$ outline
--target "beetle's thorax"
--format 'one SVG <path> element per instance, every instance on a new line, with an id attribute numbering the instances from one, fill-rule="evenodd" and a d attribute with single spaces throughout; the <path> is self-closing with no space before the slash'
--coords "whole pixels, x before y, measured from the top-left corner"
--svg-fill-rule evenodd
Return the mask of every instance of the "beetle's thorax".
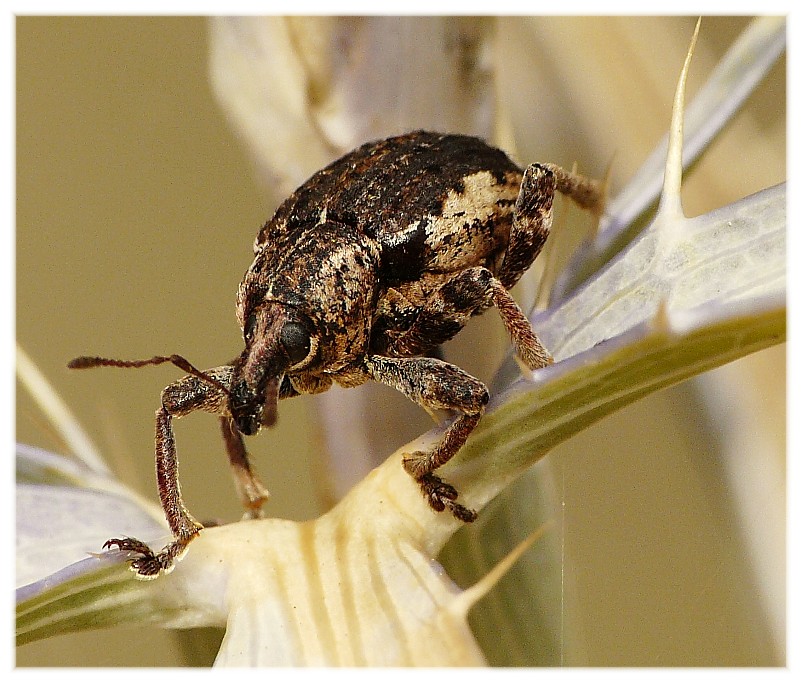
<path id="1" fill-rule="evenodd" d="M 252 312 L 273 303 L 280 304 L 302 316 L 311 326 L 312 341 L 317 345 L 315 357 L 300 367 L 289 367 L 287 373 L 291 376 L 298 373 L 333 374 L 350 365 L 359 363 L 367 351 L 375 292 L 378 251 L 374 242 L 346 225 L 331 220 L 295 229 L 295 237 L 289 245 L 283 243 L 281 249 L 267 241 L 261 245 L 239 288 L 237 312 L 243 331 Z"/>

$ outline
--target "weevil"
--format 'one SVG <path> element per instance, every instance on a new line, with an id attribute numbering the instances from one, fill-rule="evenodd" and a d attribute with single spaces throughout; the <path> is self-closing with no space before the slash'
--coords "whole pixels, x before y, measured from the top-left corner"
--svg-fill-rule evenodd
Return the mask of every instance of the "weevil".
<path id="1" fill-rule="evenodd" d="M 447 511 L 463 522 L 473 522 L 477 513 L 458 502 L 458 491 L 435 473 L 458 452 L 479 421 L 490 396 L 483 383 L 456 366 L 436 357 L 436 348 L 456 335 L 471 317 L 495 306 L 523 364 L 534 371 L 553 361 L 508 291 L 539 255 L 552 225 L 552 203 L 557 190 L 587 209 L 600 211 L 603 191 L 599 183 L 551 164 L 530 164 L 524 171 L 500 150 L 475 137 L 418 131 L 362 145 L 318 172 L 288 197 L 261 229 L 254 242 L 254 258 L 237 292 L 236 310 L 245 348 L 231 363 L 201 372 L 179 355 L 132 361 L 80 356 L 69 364 L 74 368 L 103 366 L 134 367 L 171 362 L 188 374 L 163 390 L 156 416 L 156 467 L 159 497 L 174 539 L 158 553 L 134 538 L 113 538 L 103 545 L 139 553 L 130 566 L 142 579 L 168 571 L 202 527 L 185 508 L 180 494 L 172 419 L 200 410 L 218 415 L 236 486 L 248 516 L 258 517 L 269 494 L 251 467 L 243 438 L 275 423 L 278 400 L 325 391 L 334 384 L 351 388 L 372 380 L 388 385 L 428 410 L 449 409 L 456 414 L 433 449 L 406 453 L 402 464 L 435 512 Z"/>

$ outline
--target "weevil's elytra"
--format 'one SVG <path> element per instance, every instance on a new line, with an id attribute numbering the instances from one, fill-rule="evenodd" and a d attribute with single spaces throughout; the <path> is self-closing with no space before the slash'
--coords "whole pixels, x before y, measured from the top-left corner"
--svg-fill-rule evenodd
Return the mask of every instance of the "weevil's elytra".
<path id="1" fill-rule="evenodd" d="M 175 540 L 157 554 L 134 538 L 112 539 L 106 544 L 139 553 L 132 567 L 140 577 L 153 577 L 169 569 L 202 527 L 184 507 L 179 489 L 172 419 L 197 410 L 218 414 L 238 493 L 248 516 L 259 516 L 268 493 L 251 468 L 242 438 L 274 423 L 279 399 L 327 390 L 334 383 L 351 388 L 372 379 L 393 387 L 426 409 L 448 408 L 458 414 L 432 451 L 406 453 L 403 464 L 435 512 L 448 511 L 461 521 L 474 521 L 476 513 L 457 502 L 458 491 L 434 473 L 460 449 L 480 419 L 489 398 L 485 385 L 459 368 L 432 356 L 439 345 L 455 336 L 471 317 L 495 306 L 523 363 L 534 370 L 552 361 L 509 292 L 541 251 L 551 227 L 553 195 L 557 189 L 585 208 L 600 211 L 602 196 L 600 184 L 550 164 L 534 164 L 522 170 L 501 151 L 476 138 L 419 131 L 365 144 L 319 171 L 290 196 L 260 230 L 254 242 L 254 260 L 237 290 L 237 315 L 246 347 L 231 364 L 200 372 L 180 356 L 161 356 L 133 362 L 79 357 L 70 366 L 134 366 L 172 362 L 190 373 L 164 390 L 157 415 L 156 464 L 160 499 Z"/>

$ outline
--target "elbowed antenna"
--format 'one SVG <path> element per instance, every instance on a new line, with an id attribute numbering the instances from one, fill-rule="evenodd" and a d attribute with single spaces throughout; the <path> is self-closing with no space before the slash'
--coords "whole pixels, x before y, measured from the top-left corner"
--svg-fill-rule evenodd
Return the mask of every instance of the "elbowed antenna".
<path id="1" fill-rule="evenodd" d="M 124 368 L 137 368 L 152 365 L 158 365 L 166 363 L 170 363 L 186 372 L 219 389 L 226 395 L 230 396 L 230 390 L 218 380 L 199 370 L 181 355 L 174 354 L 167 356 L 155 356 L 149 359 L 141 360 L 123 360 L 91 356 L 82 356 L 72 359 L 66 366 L 71 369 L 82 369 L 106 366 Z"/>

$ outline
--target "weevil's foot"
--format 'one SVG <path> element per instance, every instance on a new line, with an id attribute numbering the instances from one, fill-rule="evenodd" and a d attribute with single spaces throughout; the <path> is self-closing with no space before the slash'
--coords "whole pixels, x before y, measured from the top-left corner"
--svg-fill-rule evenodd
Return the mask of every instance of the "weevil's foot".
<path id="1" fill-rule="evenodd" d="M 126 551 L 138 553 L 144 555 L 152 555 L 153 553 L 149 546 L 145 543 L 135 538 L 126 537 L 124 538 L 115 538 L 107 540 L 103 545 L 102 550 L 111 549 L 116 546 L 121 551 Z"/>
<path id="2" fill-rule="evenodd" d="M 454 517 L 463 522 L 470 523 L 477 519 L 477 512 L 454 501 L 458 498 L 458 491 L 451 485 L 445 482 L 439 477 L 431 473 L 419 477 L 418 482 L 432 509 L 438 512 L 448 509 Z"/>
<path id="3" fill-rule="evenodd" d="M 242 521 L 255 520 L 266 518 L 266 512 L 262 509 L 247 509 L 243 512 Z"/>
<path id="4" fill-rule="evenodd" d="M 175 562 L 180 559 L 186 549 L 188 542 L 174 541 L 163 548 L 160 552 L 156 553 L 145 543 L 135 538 L 117 538 L 106 541 L 102 549 L 109 549 L 115 546 L 122 551 L 134 552 L 142 556 L 132 559 L 130 563 L 130 568 L 139 580 L 151 580 L 156 578 L 162 573 L 169 573 L 174 567 Z"/>

